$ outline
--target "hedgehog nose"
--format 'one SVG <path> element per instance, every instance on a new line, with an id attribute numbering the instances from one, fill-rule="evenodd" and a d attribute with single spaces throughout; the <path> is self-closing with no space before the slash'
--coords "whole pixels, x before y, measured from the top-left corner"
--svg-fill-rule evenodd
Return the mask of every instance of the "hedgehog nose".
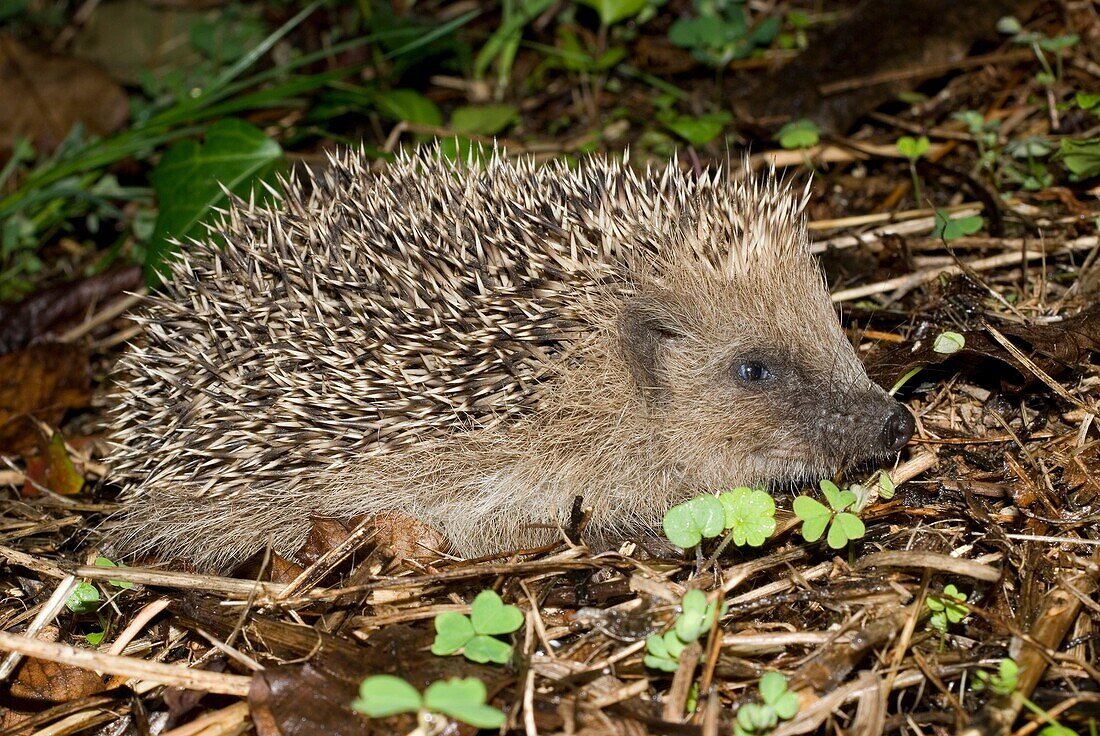
<path id="1" fill-rule="evenodd" d="M 903 448 L 913 434 L 915 423 L 912 415 L 904 406 L 896 405 L 887 418 L 881 434 L 882 445 L 890 452 L 896 452 Z"/>

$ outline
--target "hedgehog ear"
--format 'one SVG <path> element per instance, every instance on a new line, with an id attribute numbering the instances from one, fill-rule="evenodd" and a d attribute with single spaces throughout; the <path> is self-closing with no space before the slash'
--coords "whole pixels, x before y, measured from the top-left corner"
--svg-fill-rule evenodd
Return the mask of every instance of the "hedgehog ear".
<path id="1" fill-rule="evenodd" d="M 673 296 L 670 292 L 662 290 L 636 296 L 625 303 L 617 321 L 619 338 L 630 373 L 647 400 L 652 403 L 658 403 L 669 388 L 665 368 L 665 361 L 670 342 L 686 336 L 687 332 Z"/>

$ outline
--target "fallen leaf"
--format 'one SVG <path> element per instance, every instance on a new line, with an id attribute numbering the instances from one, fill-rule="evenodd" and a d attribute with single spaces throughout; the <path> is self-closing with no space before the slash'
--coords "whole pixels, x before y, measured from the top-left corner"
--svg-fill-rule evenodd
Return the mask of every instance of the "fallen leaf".
<path id="1" fill-rule="evenodd" d="M 54 493 L 65 496 L 78 494 L 84 485 L 84 475 L 78 470 L 67 450 L 64 438 L 59 432 L 54 432 L 48 441 L 44 443 L 41 452 L 26 461 L 26 480 L 21 491 L 22 497 L 33 497 L 38 495 L 41 487 Z"/>
<path id="2" fill-rule="evenodd" d="M 0 454 L 22 455 L 34 449 L 40 441 L 40 435 L 32 417 L 49 425 L 57 425 L 67 409 L 87 406 L 90 396 L 90 372 L 87 357 L 83 349 L 75 345 L 52 343 L 33 346 L 9 355 L 0 356 Z"/>

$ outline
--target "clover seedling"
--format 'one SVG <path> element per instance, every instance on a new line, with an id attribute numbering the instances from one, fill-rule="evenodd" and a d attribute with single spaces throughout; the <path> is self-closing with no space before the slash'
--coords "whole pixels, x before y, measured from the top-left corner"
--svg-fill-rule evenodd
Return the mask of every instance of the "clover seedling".
<path id="1" fill-rule="evenodd" d="M 787 689 L 787 678 L 778 672 L 769 672 L 762 677 L 758 686 L 762 702 L 758 704 L 752 703 L 742 705 L 738 710 L 734 732 L 735 736 L 755 736 L 769 732 L 782 720 L 789 720 L 797 714 L 799 707 L 798 697 Z"/>
<path id="2" fill-rule="evenodd" d="M 721 501 L 713 495 L 705 494 L 672 507 L 667 511 L 663 519 L 663 528 L 668 539 L 674 544 L 684 549 L 688 549 L 699 544 L 703 538 L 714 538 L 723 532 L 725 523 L 725 510 Z"/>
<path id="3" fill-rule="evenodd" d="M 997 673 L 991 674 L 983 670 L 976 671 L 973 686 L 974 691 L 986 690 L 999 695 L 1009 695 L 1016 691 L 1018 683 L 1018 665 L 1012 658 L 1004 658 L 999 663 Z"/>
<path id="4" fill-rule="evenodd" d="M 706 594 L 699 590 L 690 590 L 685 594 L 681 604 L 681 612 L 675 623 L 673 630 L 679 639 L 686 644 L 695 641 L 712 626 L 719 616 L 725 612 L 726 606 L 724 600 L 721 609 L 720 615 L 717 601 L 708 603 Z"/>
<path id="5" fill-rule="evenodd" d="M 961 621 L 968 615 L 969 610 L 965 603 L 967 599 L 967 595 L 958 591 L 955 585 L 949 584 L 944 588 L 942 597 L 929 596 L 925 602 L 932 614 L 928 625 L 944 634 L 950 625 Z"/>
<path id="6" fill-rule="evenodd" d="M 741 487 L 722 494 L 718 497 L 724 510 L 724 528 L 730 531 L 734 545 L 740 546 L 748 545 L 754 547 L 760 547 L 775 532 L 776 524 L 774 519 L 775 509 L 774 499 L 767 492 Z"/>
<path id="7" fill-rule="evenodd" d="M 896 147 L 899 153 L 907 158 L 912 180 L 915 200 L 919 208 L 921 200 L 921 191 L 920 182 L 916 168 L 916 161 L 930 150 L 930 140 L 925 136 L 915 138 L 908 136 L 902 136 L 896 142 Z"/>
<path id="8" fill-rule="evenodd" d="M 851 491 L 841 491 L 835 484 L 828 480 L 822 480 L 819 485 L 829 504 L 829 507 L 808 496 L 799 496 L 794 500 L 793 507 L 795 515 L 803 521 L 802 534 L 807 542 L 817 542 L 828 527 L 827 544 L 834 549 L 839 549 L 845 546 L 849 541 L 863 537 L 866 531 L 864 523 L 854 514 L 846 510 L 857 502 L 856 494 Z"/>
<path id="9" fill-rule="evenodd" d="M 931 236 L 941 238 L 945 241 L 949 241 L 978 232 L 984 226 L 984 220 L 979 214 L 960 218 L 952 218 L 947 210 L 937 209 L 934 217 L 935 225 Z"/>
<path id="10" fill-rule="evenodd" d="M 483 590 L 473 601 L 470 616 L 454 612 L 439 613 L 435 619 L 436 636 L 431 649 L 432 653 L 441 656 L 456 654 L 461 651 L 467 659 L 480 663 L 493 662 L 503 664 L 511 657 L 512 646 L 493 637 L 497 635 L 512 633 L 522 626 L 524 619 L 522 611 L 514 606 L 504 604 L 499 595 L 491 590 Z"/>
<path id="11" fill-rule="evenodd" d="M 784 124 L 773 138 L 785 149 L 805 149 L 817 145 L 820 141 L 820 129 L 813 121 L 806 119 L 801 119 Z"/>
<path id="12" fill-rule="evenodd" d="M 377 675 L 366 678 L 360 685 L 359 696 L 351 705 L 352 709 L 374 719 L 405 713 L 417 713 L 422 722 L 428 712 L 439 713 L 480 729 L 496 729 L 501 727 L 505 720 L 503 712 L 486 704 L 486 688 L 482 682 L 474 678 L 456 679 L 432 683 L 422 695 L 411 685 L 401 678 L 390 675 Z"/>
<path id="13" fill-rule="evenodd" d="M 666 672 L 674 672 L 678 669 L 680 656 L 687 644 L 680 639 L 673 630 L 662 634 L 655 634 L 648 637 L 646 641 L 646 654 L 643 659 L 644 665 L 648 667 Z"/>

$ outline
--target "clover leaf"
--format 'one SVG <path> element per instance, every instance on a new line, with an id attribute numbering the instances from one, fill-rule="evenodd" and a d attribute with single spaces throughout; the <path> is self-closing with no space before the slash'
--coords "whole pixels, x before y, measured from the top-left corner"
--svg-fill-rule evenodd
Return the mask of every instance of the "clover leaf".
<path id="1" fill-rule="evenodd" d="M 841 512 L 834 517 L 826 538 L 827 545 L 834 549 L 840 549 L 847 545 L 849 541 L 861 538 L 865 535 L 866 530 L 864 522 L 855 515 L 848 512 Z"/>
<path id="2" fill-rule="evenodd" d="M 979 215 L 975 215 L 954 219 L 947 210 L 937 209 L 934 217 L 935 225 L 933 230 L 932 237 L 941 238 L 945 241 L 949 241 L 978 232 L 984 226 L 984 219 Z"/>
<path id="3" fill-rule="evenodd" d="M 484 684 L 476 678 L 452 678 L 446 681 L 435 682 L 426 689 L 423 699 L 425 707 L 480 729 L 498 729 L 504 724 L 505 717 L 503 712 L 486 704 L 487 691 Z"/>
<path id="4" fill-rule="evenodd" d="M 523 625 L 524 615 L 517 607 L 504 604 L 499 595 L 491 590 L 483 590 L 473 601 L 470 616 L 454 612 L 444 612 L 437 615 L 435 621 L 436 636 L 431 648 L 432 653 L 441 656 L 456 654 L 461 651 L 469 660 L 480 663 L 493 662 L 503 664 L 511 657 L 512 646 L 497 639 L 492 635 L 513 633 Z"/>
<path id="5" fill-rule="evenodd" d="M 976 691 L 987 690 L 999 695 L 1009 695 L 1016 690 L 1018 683 L 1018 665 L 1012 658 L 1003 658 L 999 664 L 997 673 L 991 674 L 983 670 L 976 671 L 973 687 Z"/>
<path id="6" fill-rule="evenodd" d="M 767 492 L 740 487 L 721 494 L 719 498 L 724 510 L 724 527 L 730 531 L 734 544 L 738 546 L 748 545 L 754 547 L 760 547 L 775 531 L 776 525 L 774 520 L 775 506 L 774 500 Z"/>
<path id="7" fill-rule="evenodd" d="M 796 516 L 803 521 L 802 532 L 803 538 L 808 542 L 814 542 L 821 538 L 833 515 L 827 506 L 808 496 L 798 496 L 793 503 L 793 510 Z"/>
<path id="8" fill-rule="evenodd" d="M 705 631 L 709 630 L 719 615 L 719 607 L 716 601 L 708 603 L 706 594 L 700 590 L 689 590 L 681 601 L 681 612 L 676 621 L 673 630 L 679 640 L 685 643 L 696 641 Z M 723 601 L 722 612 L 724 613 L 725 605 Z"/>
<path id="9" fill-rule="evenodd" d="M 391 675 L 377 675 L 366 678 L 360 685 L 358 698 L 351 703 L 351 708 L 372 718 L 380 718 L 407 712 L 418 712 L 423 705 L 420 693 L 411 685 L 401 678 Z"/>
<path id="10" fill-rule="evenodd" d="M 666 513 L 663 519 L 663 528 L 668 539 L 674 544 L 684 549 L 688 549 L 699 544 L 702 539 L 716 537 L 724 530 L 725 510 L 718 498 L 709 494 L 705 494 L 671 507 Z"/>
<path id="11" fill-rule="evenodd" d="M 968 615 L 969 610 L 965 603 L 967 599 L 967 595 L 958 591 L 955 585 L 949 584 L 944 588 L 942 597 L 929 596 L 926 601 L 927 607 L 933 612 L 929 622 L 931 627 L 941 632 L 946 632 L 950 624 L 957 623 L 963 620 Z"/>
<path id="12" fill-rule="evenodd" d="M 802 149 L 809 148 L 818 144 L 820 140 L 820 129 L 813 121 L 806 119 L 799 119 L 788 123 L 781 127 L 773 138 L 785 149 Z"/>
<path id="13" fill-rule="evenodd" d="M 647 654 L 643 657 L 643 663 L 648 667 L 666 672 L 674 672 L 678 669 L 680 654 L 687 645 L 678 638 L 674 631 L 670 631 L 663 635 L 657 634 L 649 636 L 646 641 Z"/>
<path id="14" fill-rule="evenodd" d="M 735 736 L 756 736 L 769 732 L 778 724 L 779 720 L 789 720 L 797 714 L 799 707 L 799 700 L 796 694 L 789 692 L 787 678 L 778 672 L 769 672 L 762 677 L 758 686 L 762 703 L 746 703 L 737 710 L 734 732 Z"/>
<path id="15" fill-rule="evenodd" d="M 799 496 L 794 500 L 793 507 L 795 515 L 803 521 L 802 536 L 808 542 L 817 542 L 828 527 L 827 544 L 834 549 L 840 549 L 850 541 L 863 537 L 866 531 L 865 524 L 854 514 L 846 510 L 857 503 L 857 494 L 850 490 L 841 491 L 834 483 L 826 479 L 820 482 L 820 487 L 828 502 L 828 507 L 816 500 L 807 496 Z"/>

